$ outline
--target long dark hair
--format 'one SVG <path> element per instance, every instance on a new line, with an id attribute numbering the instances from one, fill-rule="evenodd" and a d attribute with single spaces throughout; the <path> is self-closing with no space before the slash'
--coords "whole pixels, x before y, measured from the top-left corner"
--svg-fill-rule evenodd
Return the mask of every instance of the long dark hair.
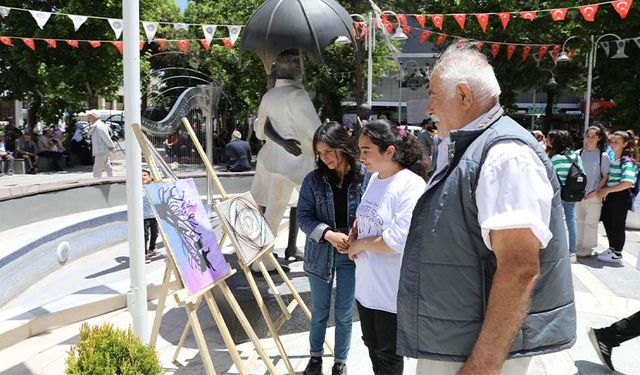
<path id="1" fill-rule="evenodd" d="M 573 142 L 571 136 L 569 132 L 565 130 L 553 130 L 548 133 L 547 137 L 550 139 L 551 146 L 550 151 L 550 156 L 563 153 L 572 149 L 573 147 Z"/>
<path id="2" fill-rule="evenodd" d="M 635 139 L 631 131 L 615 131 L 612 136 L 620 136 L 627 145 L 623 148 L 622 156 L 625 157 L 631 158 L 635 160 L 636 154 L 636 146 Z"/>
<path id="3" fill-rule="evenodd" d="M 321 159 L 317 154 L 317 144 L 320 142 L 324 143 L 331 148 L 341 152 L 346 159 L 352 171 L 354 171 L 356 178 L 361 175 L 359 168 L 357 147 L 353 138 L 349 134 L 346 128 L 344 128 L 339 122 L 332 121 L 323 123 L 316 131 L 313 138 L 313 147 L 316 163 L 316 173 L 320 176 L 328 176 L 334 173 Z"/>
<path id="4" fill-rule="evenodd" d="M 422 147 L 421 147 L 417 138 L 402 128 L 397 127 L 385 120 L 376 120 L 367 123 L 362 129 L 361 134 L 370 138 L 372 142 L 379 148 L 380 152 L 386 151 L 389 146 L 395 146 L 395 153 L 392 159 L 404 168 L 409 169 L 424 179 L 426 179 L 427 171 L 427 163 L 424 156 Z"/>
<path id="5" fill-rule="evenodd" d="M 609 138 L 607 134 L 601 126 L 597 125 L 591 125 L 585 130 L 584 135 L 584 139 L 586 140 L 589 131 L 593 131 L 599 138 L 597 145 L 597 147 L 601 152 L 605 152 L 607 148 L 609 142 Z"/>

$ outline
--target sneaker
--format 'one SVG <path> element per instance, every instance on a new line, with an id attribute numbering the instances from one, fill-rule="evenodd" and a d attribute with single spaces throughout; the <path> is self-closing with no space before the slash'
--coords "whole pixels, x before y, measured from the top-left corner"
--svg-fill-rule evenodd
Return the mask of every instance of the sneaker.
<path id="1" fill-rule="evenodd" d="M 617 253 L 612 250 L 614 249 L 609 248 L 609 249 L 602 253 L 597 255 L 597 259 L 600 261 L 604 262 L 621 264 L 622 262 L 622 254 L 617 254 Z"/>
<path id="2" fill-rule="evenodd" d="M 612 347 L 608 345 L 603 341 L 599 338 L 598 329 L 589 328 L 588 335 L 591 342 L 602 363 L 611 371 L 615 371 L 611 361 Z"/>
<path id="3" fill-rule="evenodd" d="M 577 257 L 576 253 L 571 253 L 569 259 L 570 257 L 570 263 L 574 264 L 577 263 Z"/>
<path id="4" fill-rule="evenodd" d="M 576 253 L 577 257 L 579 258 L 583 258 L 590 257 L 593 255 L 593 251 L 591 249 L 585 248 L 579 248 Z"/>
<path id="5" fill-rule="evenodd" d="M 347 367 L 345 363 L 334 363 L 333 367 L 332 368 L 332 375 L 346 375 L 347 373 Z"/>
<path id="6" fill-rule="evenodd" d="M 320 357 L 314 357 L 312 356 L 309 361 L 303 373 L 303 375 L 322 375 L 322 358 Z"/>

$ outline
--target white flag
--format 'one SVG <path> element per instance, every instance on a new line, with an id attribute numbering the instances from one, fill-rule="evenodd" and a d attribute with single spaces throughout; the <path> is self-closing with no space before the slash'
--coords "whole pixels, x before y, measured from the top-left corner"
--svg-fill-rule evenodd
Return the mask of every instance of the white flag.
<path id="1" fill-rule="evenodd" d="M 75 15 L 69 15 L 68 17 L 71 19 L 74 25 L 74 26 L 75 31 L 79 31 L 78 30 L 87 19 L 88 18 L 87 16 Z"/>
<path id="2" fill-rule="evenodd" d="M 638 38 L 634 38 L 635 43 L 637 44 L 638 48 L 640 48 L 640 37 L 636 37 Z"/>
<path id="3" fill-rule="evenodd" d="M 538 65 L 539 67 L 540 63 L 544 57 L 544 55 L 542 58 L 537 56 L 539 55 L 536 53 L 532 55 L 532 57 L 536 63 L 537 67 Z"/>
<path id="4" fill-rule="evenodd" d="M 215 33 L 217 26 L 215 25 L 202 25 L 203 32 L 206 40 L 208 44 L 211 44 L 211 42 Z"/>
<path id="5" fill-rule="evenodd" d="M 0 16 L 4 18 L 5 17 L 9 15 L 10 9 L 10 8 L 2 6 L 0 6 Z"/>
<path id="6" fill-rule="evenodd" d="M 242 26 L 228 26 L 229 34 L 230 39 L 232 44 L 233 45 L 240 35 L 240 33 Z"/>
<path id="7" fill-rule="evenodd" d="M 43 12 L 39 11 L 29 10 L 32 16 L 36 21 L 39 27 L 42 29 L 48 21 L 52 13 L 48 12 Z"/>
<path id="8" fill-rule="evenodd" d="M 123 23 L 121 19 L 108 19 L 110 25 L 116 36 L 116 39 L 119 39 L 123 30 Z"/>
<path id="9" fill-rule="evenodd" d="M 609 56 L 610 51 L 610 47 L 609 42 L 601 42 L 600 45 L 604 50 L 607 57 Z"/>
<path id="10" fill-rule="evenodd" d="M 189 26 L 185 23 L 174 23 L 174 29 L 177 31 L 188 31 Z"/>
<path id="11" fill-rule="evenodd" d="M 149 43 L 151 43 L 153 40 L 158 28 L 158 23 L 152 22 L 148 22 L 144 21 L 142 22 L 144 29 L 145 33 L 147 37 Z"/>

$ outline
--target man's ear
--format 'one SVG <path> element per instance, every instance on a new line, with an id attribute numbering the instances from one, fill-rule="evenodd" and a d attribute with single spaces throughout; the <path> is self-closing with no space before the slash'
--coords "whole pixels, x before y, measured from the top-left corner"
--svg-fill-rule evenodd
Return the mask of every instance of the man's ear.
<path id="1" fill-rule="evenodd" d="M 473 104 L 474 100 L 473 94 L 470 88 L 467 84 L 457 84 L 456 87 L 456 97 L 459 101 L 460 104 L 464 110 L 468 110 Z"/>

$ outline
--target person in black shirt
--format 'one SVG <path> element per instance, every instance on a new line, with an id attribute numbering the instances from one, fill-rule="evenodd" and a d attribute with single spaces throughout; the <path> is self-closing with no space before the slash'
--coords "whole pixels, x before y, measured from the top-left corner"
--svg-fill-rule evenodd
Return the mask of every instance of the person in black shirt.
<path id="1" fill-rule="evenodd" d="M 225 147 L 225 157 L 227 165 L 227 170 L 233 172 L 242 172 L 251 170 L 251 164 L 250 164 L 252 156 L 249 143 L 241 139 L 241 134 L 239 131 L 235 130 L 232 134 L 230 142 Z"/>

